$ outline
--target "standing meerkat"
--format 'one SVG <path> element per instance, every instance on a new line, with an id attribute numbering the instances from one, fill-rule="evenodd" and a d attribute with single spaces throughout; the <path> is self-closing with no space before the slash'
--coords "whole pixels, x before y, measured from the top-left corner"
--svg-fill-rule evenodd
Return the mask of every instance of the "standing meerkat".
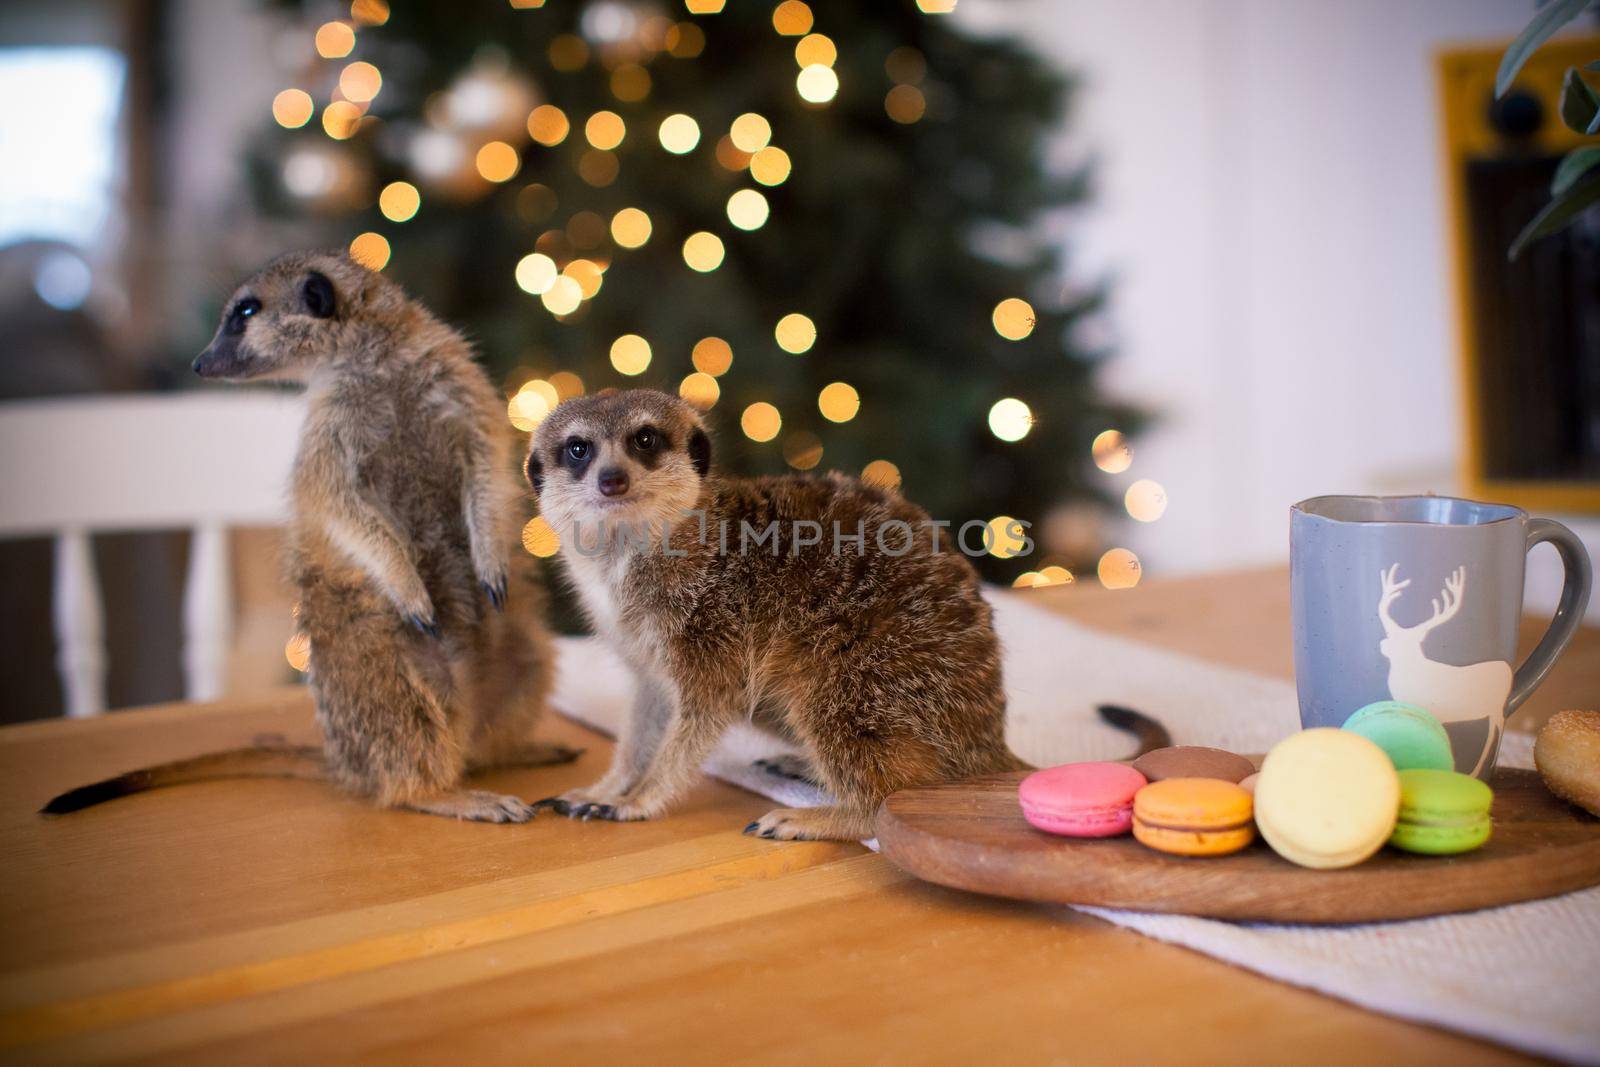
<path id="1" fill-rule="evenodd" d="M 885 796 L 907 786 L 1025 767 L 1005 746 L 1000 650 L 975 570 L 944 538 L 936 551 L 927 514 L 896 493 L 838 475 L 732 478 L 712 473 L 710 438 L 697 410 L 674 396 L 642 390 L 568 399 L 540 423 L 526 467 L 543 515 L 561 537 L 561 559 L 594 627 L 636 674 L 637 699 L 622 727 L 613 764 L 601 781 L 541 802 L 573 817 L 636 820 L 661 815 L 694 783 L 704 760 L 728 726 L 743 718 L 798 743 L 808 757 L 809 774 L 838 800 L 830 807 L 773 810 L 745 830 L 775 839 L 859 839 L 873 836 L 877 811 Z M 906 551 L 899 523 L 915 534 Z"/>
<path id="2" fill-rule="evenodd" d="M 299 624 L 312 643 L 309 680 L 324 741 L 322 750 L 257 747 L 139 771 L 58 796 L 45 811 L 62 812 L 156 786 L 192 780 L 263 773 L 324 777 L 381 805 L 477 821 L 525 822 L 535 810 L 517 797 L 461 788 L 463 774 L 491 765 L 564 763 L 577 753 L 529 738 L 551 685 L 553 646 L 542 621 L 544 601 L 534 559 L 517 550 L 517 476 L 503 404 L 462 338 L 384 276 L 332 252 L 285 255 L 245 282 L 227 303 L 217 335 L 193 366 L 204 379 L 293 381 L 307 385 L 308 411 L 291 478 L 290 573 L 300 597 Z"/>

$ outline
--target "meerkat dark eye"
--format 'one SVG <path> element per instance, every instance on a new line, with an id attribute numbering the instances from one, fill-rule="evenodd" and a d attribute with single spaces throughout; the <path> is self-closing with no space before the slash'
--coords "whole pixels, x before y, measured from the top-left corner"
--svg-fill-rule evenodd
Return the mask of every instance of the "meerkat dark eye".
<path id="1" fill-rule="evenodd" d="M 261 310 L 262 306 L 261 302 L 253 297 L 247 297 L 237 302 L 234 306 L 225 325 L 225 333 L 232 335 L 238 335 L 244 332 L 248 320 Z"/>
<path id="2" fill-rule="evenodd" d="M 635 448 L 642 452 L 652 452 L 659 443 L 659 435 L 652 427 L 645 427 L 640 429 L 633 435 L 632 443 Z"/>
<path id="3" fill-rule="evenodd" d="M 329 318 L 334 315 L 336 308 L 336 298 L 334 289 L 328 278 L 318 272 L 312 272 L 302 285 L 302 300 L 307 313 L 316 318 Z"/>
<path id="4" fill-rule="evenodd" d="M 587 460 L 590 456 L 592 446 L 588 441 L 576 438 L 568 441 L 565 447 L 567 454 L 573 461 L 580 462 Z"/>

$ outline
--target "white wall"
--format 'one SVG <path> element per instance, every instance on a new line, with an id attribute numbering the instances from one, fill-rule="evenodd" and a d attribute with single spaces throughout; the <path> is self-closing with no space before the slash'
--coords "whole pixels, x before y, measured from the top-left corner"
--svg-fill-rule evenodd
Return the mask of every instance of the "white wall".
<path id="1" fill-rule="evenodd" d="M 1095 161 L 1093 208 L 1060 223 L 1075 278 L 1111 277 L 1118 356 L 1108 369 L 1107 385 L 1155 410 L 1162 421 L 1136 448 L 1133 469 L 1107 479 L 1118 487 L 1145 476 L 1165 485 L 1171 503 L 1163 519 L 1118 531 L 1154 576 L 1285 558 L 1289 504 L 1320 492 L 1455 490 L 1461 436 L 1434 58 L 1443 45 L 1512 38 L 1535 9 L 1530 0 L 970 0 L 957 10 L 970 26 L 1018 35 L 1083 80 L 1075 114 L 1055 151 L 1059 162 Z M 1554 601 L 1553 551 L 1536 569 L 1531 599 Z"/>

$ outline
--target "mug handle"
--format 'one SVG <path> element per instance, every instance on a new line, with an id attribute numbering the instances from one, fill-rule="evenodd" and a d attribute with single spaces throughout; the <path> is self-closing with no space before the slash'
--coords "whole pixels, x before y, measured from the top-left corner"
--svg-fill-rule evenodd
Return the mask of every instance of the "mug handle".
<path id="1" fill-rule="evenodd" d="M 1565 578 L 1559 602 L 1551 623 L 1542 639 L 1515 673 L 1512 690 L 1506 706 L 1506 715 L 1516 710 L 1542 682 L 1581 624 L 1590 594 L 1592 582 L 1591 564 L 1583 543 L 1568 527 L 1548 518 L 1531 518 L 1527 526 L 1527 550 L 1544 541 L 1553 544 L 1562 559 Z"/>

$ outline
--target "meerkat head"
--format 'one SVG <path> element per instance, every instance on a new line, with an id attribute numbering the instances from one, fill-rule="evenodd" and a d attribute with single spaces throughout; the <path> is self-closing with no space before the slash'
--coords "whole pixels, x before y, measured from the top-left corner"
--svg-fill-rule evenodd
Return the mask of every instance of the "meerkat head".
<path id="1" fill-rule="evenodd" d="M 652 390 L 632 390 L 575 398 L 561 403 L 536 429 L 526 464 L 526 475 L 539 499 L 541 513 L 556 529 L 624 523 L 637 525 L 676 520 L 695 504 L 710 467 L 710 438 L 698 411 L 682 399 Z"/>
<path id="2" fill-rule="evenodd" d="M 353 322 L 372 313 L 397 310 L 406 300 L 396 284 L 355 262 L 341 251 L 293 253 L 277 259 L 238 287 L 224 306 L 218 331 L 192 366 L 202 378 L 227 380 L 276 379 L 303 381 L 317 365 L 334 357 Z"/>

